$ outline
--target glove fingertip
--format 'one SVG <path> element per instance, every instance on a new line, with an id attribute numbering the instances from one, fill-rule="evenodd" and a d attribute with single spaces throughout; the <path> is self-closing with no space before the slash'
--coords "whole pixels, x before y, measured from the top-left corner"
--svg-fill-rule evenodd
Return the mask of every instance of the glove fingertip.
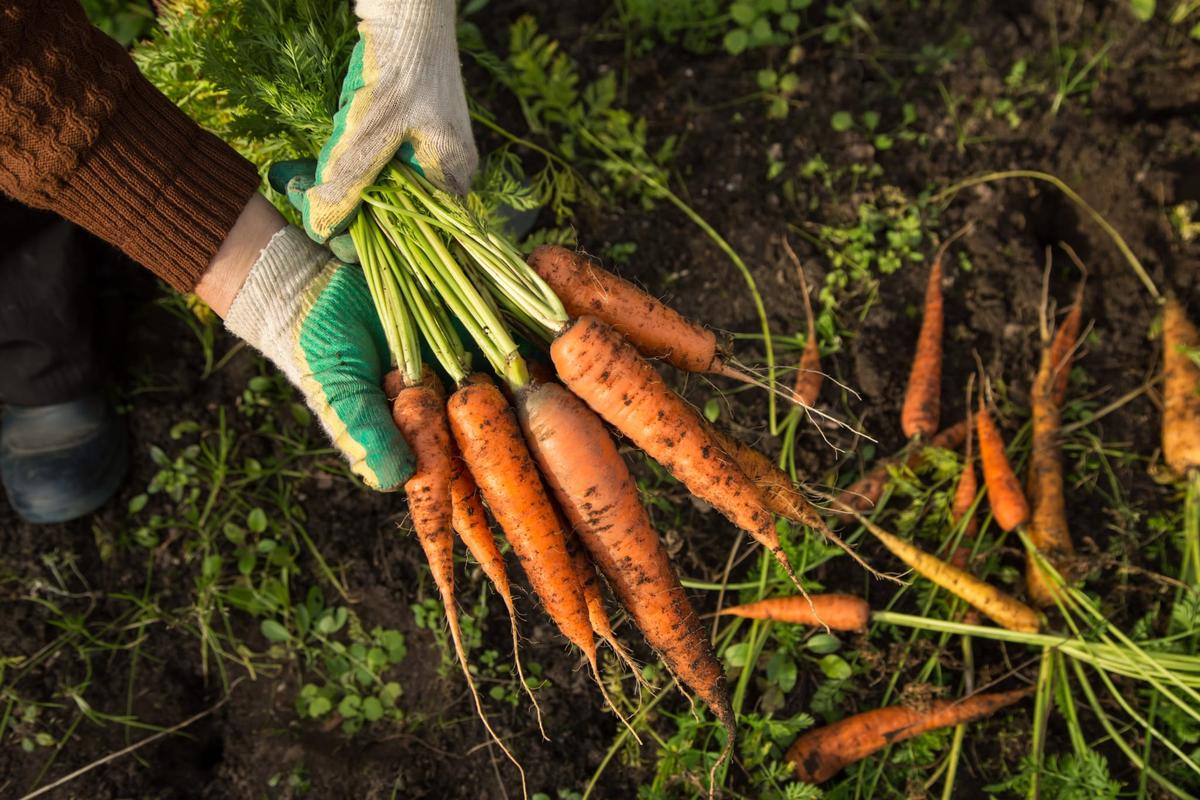
<path id="1" fill-rule="evenodd" d="M 355 264 L 359 263 L 359 256 L 351 236 L 347 233 L 342 233 L 334 236 L 329 239 L 327 244 L 336 259 L 344 263 L 349 264 Z"/>
<path id="2" fill-rule="evenodd" d="M 275 191 L 281 194 L 287 193 L 289 184 L 298 177 L 307 177 L 311 183 L 315 176 L 317 164 L 316 160 L 311 158 L 303 158 L 277 161 L 271 164 L 268 170 L 268 182 Z"/>

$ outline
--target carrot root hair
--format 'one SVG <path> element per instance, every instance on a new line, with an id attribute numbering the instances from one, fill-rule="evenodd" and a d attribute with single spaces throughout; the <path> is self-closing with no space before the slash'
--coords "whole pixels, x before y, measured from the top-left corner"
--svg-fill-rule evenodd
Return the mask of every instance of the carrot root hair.
<path id="1" fill-rule="evenodd" d="M 587 658 L 592 674 L 605 702 L 610 709 L 626 728 L 638 744 L 642 745 L 642 740 L 625 715 L 622 714 L 609 694 L 605 686 L 599 670 L 598 656 L 594 648 L 593 651 L 587 654 Z"/>

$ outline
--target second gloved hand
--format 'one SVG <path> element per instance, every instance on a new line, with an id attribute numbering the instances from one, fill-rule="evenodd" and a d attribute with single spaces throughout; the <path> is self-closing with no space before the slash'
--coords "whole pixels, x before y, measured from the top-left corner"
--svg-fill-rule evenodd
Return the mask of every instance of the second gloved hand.
<path id="1" fill-rule="evenodd" d="M 288 225 L 273 236 L 256 260 L 226 314 L 226 327 L 270 358 L 301 391 L 334 443 L 350 463 L 352 469 L 369 487 L 386 491 L 398 489 L 413 474 L 412 454 L 395 425 L 381 384 L 389 350 L 361 269 L 332 260 L 327 250 L 313 243 L 299 228 Z"/>
<path id="2" fill-rule="evenodd" d="M 371 184 L 404 143 L 410 143 L 417 161 L 428 178 L 449 192 L 465 194 L 479 161 L 472 134 L 458 56 L 454 0 L 357 0 L 360 39 L 353 53 L 331 137 L 321 151 L 312 186 L 297 187 L 303 191 L 302 210 L 305 228 L 320 243 L 345 230 L 358 207 L 361 191 Z"/>

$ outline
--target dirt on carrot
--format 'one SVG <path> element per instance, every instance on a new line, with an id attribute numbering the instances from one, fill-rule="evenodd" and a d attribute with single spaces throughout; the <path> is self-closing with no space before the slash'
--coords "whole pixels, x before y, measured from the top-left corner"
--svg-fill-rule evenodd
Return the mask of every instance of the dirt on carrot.
<path id="1" fill-rule="evenodd" d="M 1057 391 L 1057 378 L 1067 357 L 1055 352 L 1053 342 L 1046 342 L 1031 393 L 1032 424 L 1029 484 L 1032 488 L 1030 517 L 1027 527 L 1030 542 L 1060 573 L 1064 571 L 1066 562 L 1074 553 L 1067 519 L 1059 436 L 1061 424 L 1061 409 L 1055 399 Z M 1056 594 L 1049 579 L 1039 567 L 1033 553 L 1028 553 L 1026 570 L 1026 593 L 1035 605 L 1045 607 L 1054 605 Z"/>
<path id="2" fill-rule="evenodd" d="M 684 317 L 672 308 L 640 288 L 608 271 L 585 255 L 552 244 L 535 248 L 528 262 L 557 295 L 572 318 L 590 316 L 605 323 L 625 337 L 640 353 L 649 358 L 662 358 L 682 371 L 720 374 L 744 381 L 746 376 L 726 364 L 715 333 Z"/>
<path id="3" fill-rule="evenodd" d="M 491 727 L 483 708 L 469 665 L 463 641 L 454 592 L 453 509 L 451 486 L 453 474 L 451 442 L 443 403 L 436 390 L 419 385 L 400 389 L 394 399 L 392 408 L 394 421 L 413 451 L 416 461 L 414 474 L 404 485 L 413 527 L 429 564 L 431 575 L 441 597 L 453 645 L 480 719 L 497 746 L 516 767 L 521 775 L 522 794 L 527 796 L 524 769 Z"/>
<path id="4" fill-rule="evenodd" d="M 711 504 L 770 551 L 799 588 L 780 542 L 772 514 L 768 512 L 761 492 L 713 438 L 703 420 L 690 405 L 677 395 L 624 337 L 598 319 L 584 315 L 558 336 L 551 347 L 551 355 L 560 378 L 578 397 L 681 481 L 692 493 Z"/>
<path id="5" fill-rule="evenodd" d="M 451 396 L 447 405 L 451 430 L 464 460 L 478 484 L 484 500 L 506 536 L 544 608 L 563 634 L 594 661 L 596 648 L 585 602 L 558 513 L 546 495 L 541 479 L 522 437 L 513 411 L 495 385 L 488 381 L 466 384 Z"/>
<path id="6" fill-rule="evenodd" d="M 734 718 L 722 669 L 669 560 L 668 554 L 640 501 L 635 482 L 603 423 L 581 400 L 556 383 L 535 384 L 522 390 L 518 407 L 530 447 L 571 526 L 648 643 L 659 653 L 674 676 L 706 702 L 728 732 L 727 753 L 734 739 Z"/>

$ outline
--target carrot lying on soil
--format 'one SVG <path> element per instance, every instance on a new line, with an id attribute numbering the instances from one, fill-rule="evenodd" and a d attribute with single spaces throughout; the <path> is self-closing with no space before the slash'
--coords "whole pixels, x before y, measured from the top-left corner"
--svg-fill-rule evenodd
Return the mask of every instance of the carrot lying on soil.
<path id="1" fill-rule="evenodd" d="M 1053 366 L 1054 373 L 1052 399 L 1055 404 L 1061 411 L 1068 387 L 1073 355 L 1079 339 L 1083 318 L 1082 295 L 1085 283 L 1081 281 L 1077 286 L 1074 300 L 1067 313 L 1054 332 L 1050 347 L 1050 362 Z M 1027 474 L 1025 488 L 1026 498 L 1031 508 L 1035 507 L 1037 500 L 1037 489 L 1032 459 Z"/>
<path id="2" fill-rule="evenodd" d="M 849 519 L 856 513 L 864 513 L 872 509 L 880 499 L 889 479 L 889 467 L 899 462 L 912 470 L 921 467 L 924 447 L 909 447 L 896 456 L 879 461 L 861 478 L 839 493 L 833 507 L 833 513 Z M 953 450 L 961 445 L 966 435 L 968 422 L 963 420 L 942 430 L 929 439 L 925 446 Z"/>
<path id="3" fill-rule="evenodd" d="M 413 451 L 416 461 L 414 475 L 404 484 L 412 523 L 428 562 L 433 580 L 441 596 L 454 648 L 473 698 L 478 716 L 498 746 L 520 772 L 523 794 L 527 795 L 523 768 L 490 726 L 469 668 L 467 656 L 463 643 L 454 593 L 452 482 L 451 442 L 443 403 L 437 392 L 427 386 L 418 385 L 400 389 L 393 402 L 393 418 L 402 435 Z"/>
<path id="4" fill-rule="evenodd" d="M 806 596 L 799 595 L 771 598 L 747 604 L 726 608 L 718 612 L 718 616 L 728 616 L 814 626 L 823 626 L 833 630 L 861 632 L 865 630 L 869 620 L 870 609 L 865 600 L 854 595 L 829 593 Z"/>
<path id="5" fill-rule="evenodd" d="M 745 381 L 748 377 L 724 361 L 715 333 L 683 316 L 642 289 L 606 270 L 583 254 L 553 245 L 543 245 L 535 249 L 528 259 L 529 264 L 557 295 L 571 318 L 591 316 L 607 324 L 625 337 L 646 357 L 665 359 L 681 371 L 719 374 Z"/>
<path id="6" fill-rule="evenodd" d="M 799 259 L 784 236 L 781 241 L 786 252 L 795 266 L 799 278 L 801 294 L 804 302 L 806 325 L 806 339 L 799 363 L 797 374 L 793 390 L 795 402 L 802 406 L 811 407 L 817 402 L 824 376 L 821 371 L 819 343 L 816 332 L 815 319 L 805 273 Z"/>
<path id="7" fill-rule="evenodd" d="M 1065 398 L 1069 382 L 1072 357 L 1082 330 L 1083 312 L 1082 294 L 1085 284 L 1081 281 L 1076 290 L 1076 295 L 1071 306 L 1056 330 L 1050 348 L 1050 361 L 1053 366 L 1054 373 L 1052 399 L 1055 404 L 1061 408 Z"/>
<path id="8" fill-rule="evenodd" d="M 1164 379 L 1163 395 L 1164 405 L 1162 429 L 1162 447 L 1165 462 L 1172 471 L 1181 476 L 1200 467 L 1200 369 L 1183 348 L 1200 348 L 1200 332 L 1188 318 L 1185 309 L 1174 295 L 1167 297 L 1163 318 Z"/>
<path id="9" fill-rule="evenodd" d="M 649 363 L 621 335 L 598 319 L 584 315 L 559 334 L 551 346 L 551 356 L 561 380 L 585 403 L 688 487 L 693 494 L 711 504 L 741 529 L 746 531 L 773 554 L 794 583 L 800 586 L 784 554 L 772 515 L 767 509 L 761 492 L 737 464 L 718 444 L 697 412 L 673 391 Z"/>
<path id="10" fill-rule="evenodd" d="M 596 648 L 582 590 L 568 547 L 560 518 L 547 496 L 536 468 L 525 445 L 512 410 L 497 387 L 489 382 L 469 382 L 451 396 L 447 405 L 451 430 L 467 465 L 495 519 L 505 533 L 533 588 L 548 614 L 568 640 L 580 648 L 591 661 L 595 660 Z"/>
<path id="11" fill-rule="evenodd" d="M 972 549 L 968 543 L 976 537 L 978 530 L 978 522 L 972 511 L 972 506 L 978 493 L 978 478 L 973 459 L 973 436 L 971 415 L 970 380 L 968 386 L 966 432 L 966 441 L 962 469 L 952 502 L 951 511 L 951 519 L 956 527 L 966 517 L 961 540 L 952 557 L 951 562 L 954 566 L 965 569 Z"/>
<path id="12" fill-rule="evenodd" d="M 998 525 L 1005 531 L 1010 531 L 1026 523 L 1029 518 L 1030 510 L 1020 483 L 1014 474 L 1006 453 L 1003 438 L 986 406 L 981 391 L 980 402 L 976 416 L 976 432 L 978 436 L 981 463 L 990 506 Z"/>
<path id="13" fill-rule="evenodd" d="M 729 754 L 734 738 L 734 717 L 721 667 L 669 560 L 667 552 L 640 501 L 635 482 L 603 423 L 580 399 L 556 383 L 534 384 L 519 391 L 518 409 L 529 445 L 566 518 L 640 631 L 677 679 L 707 703 L 729 734 L 723 759 Z"/>
<path id="14" fill-rule="evenodd" d="M 925 291 L 922 322 L 901 411 L 902 433 L 909 439 L 931 437 L 937 432 L 939 422 L 942 362 L 942 342 L 944 318 L 942 287 L 942 252 L 940 248 L 931 266 Z"/>
<path id="15" fill-rule="evenodd" d="M 1061 422 L 1060 405 L 1056 402 L 1057 380 L 1070 353 L 1070 347 L 1056 354 L 1054 344 L 1043 324 L 1043 350 L 1031 393 L 1032 428 L 1029 479 L 1031 512 L 1026 530 L 1031 544 L 1061 572 L 1063 564 L 1074 552 L 1067 521 L 1059 437 Z M 1038 566 L 1034 552 L 1027 554 L 1026 589 L 1028 596 L 1035 605 L 1046 607 L 1054 604 L 1056 595 L 1048 578 Z"/>
<path id="16" fill-rule="evenodd" d="M 961 569 L 934 556 L 884 530 L 861 515 L 856 515 L 859 522 L 894 555 L 915 571 L 931 582 L 947 590 L 981 612 L 1002 627 L 1019 632 L 1037 632 L 1041 626 L 1035 610 L 1010 595 L 977 578 Z"/>
<path id="17" fill-rule="evenodd" d="M 786 758 L 792 764 L 798 779 L 810 783 L 819 784 L 831 778 L 844 768 L 888 746 L 936 729 L 972 722 L 988 716 L 1030 695 L 1034 689 L 1030 687 L 1011 691 L 973 695 L 958 701 L 935 700 L 926 708 L 895 706 L 867 711 L 801 734 L 789 748 Z"/>

